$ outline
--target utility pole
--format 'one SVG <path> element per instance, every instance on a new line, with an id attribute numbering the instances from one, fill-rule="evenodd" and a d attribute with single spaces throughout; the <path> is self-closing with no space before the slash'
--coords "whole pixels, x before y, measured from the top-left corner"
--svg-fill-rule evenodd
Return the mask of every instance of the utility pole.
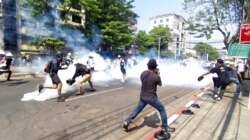
<path id="1" fill-rule="evenodd" d="M 161 36 L 157 36 L 153 34 L 151 35 L 155 36 L 158 40 L 158 57 L 157 55 L 159 61 L 160 58 L 160 50 L 161 40 Z"/>
<path id="2" fill-rule="evenodd" d="M 161 37 L 158 37 L 158 61 L 160 58 L 160 49 L 161 41 Z"/>

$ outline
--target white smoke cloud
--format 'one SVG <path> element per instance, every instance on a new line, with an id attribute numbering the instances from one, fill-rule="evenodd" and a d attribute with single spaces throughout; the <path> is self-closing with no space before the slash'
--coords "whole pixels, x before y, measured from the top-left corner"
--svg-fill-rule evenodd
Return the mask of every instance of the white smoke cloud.
<path id="1" fill-rule="evenodd" d="M 92 78 L 93 85 L 104 86 L 108 85 L 115 80 L 122 80 L 122 72 L 121 74 L 119 63 L 115 62 L 108 62 L 112 60 L 105 60 L 98 54 L 89 50 L 92 48 L 92 50 L 98 46 L 102 41 L 98 33 L 99 30 L 97 28 L 93 28 L 91 38 L 86 38 L 84 34 L 80 31 L 75 28 L 69 28 L 61 25 L 60 13 L 59 9 L 59 1 L 55 0 L 51 4 L 56 8 L 50 12 L 53 12 L 38 19 L 35 18 L 25 24 L 26 25 L 27 35 L 30 36 L 40 38 L 45 36 L 49 36 L 64 40 L 67 47 L 71 47 L 75 50 L 73 51 L 78 53 L 79 59 L 75 63 L 79 62 L 80 63 L 86 64 L 87 60 L 90 55 L 94 57 L 96 64 L 95 68 L 96 72 L 93 73 Z M 198 62 L 194 61 L 190 61 L 186 67 L 182 67 L 177 63 L 169 61 L 162 61 L 157 65 L 159 65 L 160 73 L 162 79 L 163 85 L 171 85 L 183 87 L 183 86 L 196 88 L 201 87 L 207 84 L 211 81 L 211 78 L 206 77 L 203 81 L 199 82 L 197 80 L 198 76 L 206 72 L 201 67 Z M 136 66 L 127 69 L 127 78 L 126 82 L 129 82 L 139 86 L 140 84 L 140 73 L 147 69 L 147 63 L 149 58 L 137 57 L 138 64 Z M 37 101 L 43 101 L 54 98 L 58 96 L 56 89 L 45 89 L 39 94 L 37 90 L 25 94 L 21 100 L 22 101 L 36 100 Z M 62 93 L 64 94 L 69 92 L 74 94 L 76 91 L 76 85 L 79 79 L 78 77 L 76 80 L 76 84 L 70 86 L 66 84 L 66 80 L 72 77 L 75 71 L 74 65 L 70 65 L 68 69 L 64 70 L 60 70 L 58 74 L 60 78 L 63 83 Z M 43 72 L 44 67 L 48 60 L 40 60 L 38 59 L 34 67 L 37 72 Z M 51 78 L 47 75 L 44 80 L 44 85 L 52 85 Z M 27 17 L 32 18 L 32 17 L 28 9 L 27 11 L 22 13 L 23 17 Z M 52 25 L 47 24 L 51 19 L 51 15 L 53 15 L 54 24 Z M 149 54 L 150 58 L 156 56 L 151 50 L 148 54 Z M 84 87 L 88 87 L 88 84 L 84 84 Z M 35 20 L 36 24 L 33 24 Z"/>
<path id="2" fill-rule="evenodd" d="M 178 63 L 166 62 L 162 61 L 158 63 L 158 67 L 160 70 L 160 75 L 162 80 L 163 86 L 171 85 L 174 86 L 186 87 L 195 88 L 202 87 L 208 84 L 211 80 L 212 75 L 206 77 L 200 82 L 197 81 L 198 76 L 206 72 L 197 61 L 188 61 L 186 67 L 182 66 Z M 92 81 L 94 85 L 103 86 L 111 84 L 115 80 L 122 80 L 122 72 L 121 74 L 119 63 L 113 62 L 111 68 L 107 69 L 108 63 L 100 55 L 93 52 L 89 52 L 88 54 L 81 57 L 78 62 L 86 64 L 87 60 L 90 55 L 94 57 L 94 60 L 96 64 L 95 71 L 92 75 Z M 144 58 L 137 60 L 139 64 L 131 68 L 127 68 L 127 78 L 126 83 L 132 83 L 138 86 L 140 85 L 140 74 L 145 70 L 147 70 L 147 63 L 150 58 Z M 76 86 L 77 82 L 78 84 L 79 76 L 76 80 L 76 84 L 72 86 L 66 85 L 66 80 L 70 78 L 74 75 L 75 69 L 74 65 L 70 65 L 69 69 L 64 70 L 60 70 L 58 74 L 63 84 L 62 92 L 63 94 L 71 92 L 71 93 L 75 93 L 77 89 Z M 53 89 L 44 89 L 39 95 L 37 90 L 30 93 L 25 94 L 21 101 L 27 101 L 32 100 L 43 101 L 57 97 L 57 90 Z M 52 85 L 50 77 L 46 76 L 45 80 L 44 85 Z M 84 88 L 90 88 L 88 83 L 84 83 Z"/>

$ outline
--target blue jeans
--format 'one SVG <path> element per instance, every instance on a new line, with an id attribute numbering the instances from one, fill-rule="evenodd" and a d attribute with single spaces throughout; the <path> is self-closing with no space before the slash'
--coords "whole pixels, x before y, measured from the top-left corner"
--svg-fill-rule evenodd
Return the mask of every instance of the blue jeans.
<path id="1" fill-rule="evenodd" d="M 153 107 L 159 111 L 161 117 L 162 123 L 162 128 L 166 128 L 168 127 L 167 116 L 165 109 L 161 102 L 156 97 L 154 98 L 149 99 L 141 98 L 140 99 L 140 100 L 136 108 L 135 109 L 130 115 L 127 120 L 128 123 L 131 123 L 133 119 L 135 119 L 138 114 L 142 111 L 147 104 L 151 105 Z"/>
<path id="2" fill-rule="evenodd" d="M 241 85 L 238 79 L 234 78 L 230 78 L 230 80 L 231 82 L 236 84 L 236 89 L 235 93 L 240 93 Z"/>

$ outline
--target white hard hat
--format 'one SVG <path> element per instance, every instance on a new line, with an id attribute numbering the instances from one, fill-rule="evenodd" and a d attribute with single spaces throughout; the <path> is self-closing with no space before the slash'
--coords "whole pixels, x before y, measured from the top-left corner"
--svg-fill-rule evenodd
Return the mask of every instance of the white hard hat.
<path id="1" fill-rule="evenodd" d="M 11 52 L 7 52 L 6 55 L 7 56 L 11 56 L 12 58 L 13 54 Z"/>
<path id="2" fill-rule="evenodd" d="M 122 55 L 118 55 L 118 58 L 122 57 L 120 56 Z"/>

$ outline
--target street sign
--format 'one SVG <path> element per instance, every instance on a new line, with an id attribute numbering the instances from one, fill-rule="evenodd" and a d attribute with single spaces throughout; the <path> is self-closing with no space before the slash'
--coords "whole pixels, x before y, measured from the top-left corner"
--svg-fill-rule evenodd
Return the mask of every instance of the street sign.
<path id="1" fill-rule="evenodd" d="M 246 44 L 250 43 L 250 24 L 242 24 L 240 30 L 240 43 L 248 43 Z"/>

